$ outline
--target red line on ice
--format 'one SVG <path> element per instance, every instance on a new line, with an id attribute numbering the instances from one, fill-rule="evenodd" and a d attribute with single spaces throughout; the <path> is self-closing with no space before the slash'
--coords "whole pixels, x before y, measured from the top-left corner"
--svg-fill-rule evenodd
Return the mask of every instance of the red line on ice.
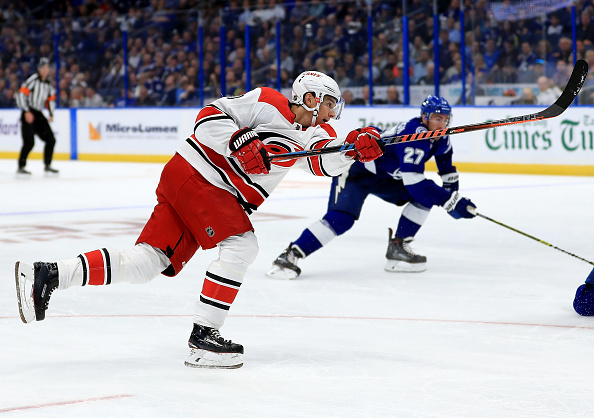
<path id="1" fill-rule="evenodd" d="M 362 317 L 310 315 L 256 315 L 247 315 L 228 315 L 229 317 L 248 318 L 275 318 L 298 319 L 322 319 L 345 320 L 370 320 L 393 321 L 429 322 L 450 323 L 473 324 L 500 325 L 525 326 L 578 329 L 583 329 L 594 330 L 594 326 L 532 323 L 521 323 L 494 321 L 467 320 L 429 318 L 406 318 L 384 317 Z M 192 315 L 186 314 L 118 314 L 110 315 L 106 314 L 104 315 L 62 315 L 48 316 L 51 318 L 121 318 L 125 317 L 129 318 L 140 317 L 192 317 Z M 18 319 L 18 316 L 0 316 L 0 319 Z"/>
<path id="2" fill-rule="evenodd" d="M 116 395 L 104 397 L 77 400 L 60 402 L 44 404 L 16 407 L 0 409 L 0 413 L 24 410 L 31 409 L 37 409 L 49 407 L 58 406 L 70 405 L 79 403 L 96 401 L 117 399 L 124 398 L 132 397 L 134 395 Z"/>

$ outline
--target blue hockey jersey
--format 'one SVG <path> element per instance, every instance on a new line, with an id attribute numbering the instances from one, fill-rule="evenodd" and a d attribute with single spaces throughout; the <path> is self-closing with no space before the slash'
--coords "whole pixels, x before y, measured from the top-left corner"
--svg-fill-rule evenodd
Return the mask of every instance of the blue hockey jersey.
<path id="1" fill-rule="evenodd" d="M 448 135 L 444 137 L 407 142 L 387 146 L 383 156 L 371 162 L 364 164 L 365 168 L 380 177 L 402 180 L 406 188 L 416 201 L 429 208 L 435 205 L 442 205 L 449 199 L 451 192 L 439 186 L 424 176 L 425 164 L 433 155 L 440 175 L 456 172 L 456 168 L 452 164 L 452 158 L 453 150 Z M 420 116 L 405 122 L 401 123 L 381 133 L 381 137 L 387 137 L 425 132 L 428 130 L 422 122 Z"/>

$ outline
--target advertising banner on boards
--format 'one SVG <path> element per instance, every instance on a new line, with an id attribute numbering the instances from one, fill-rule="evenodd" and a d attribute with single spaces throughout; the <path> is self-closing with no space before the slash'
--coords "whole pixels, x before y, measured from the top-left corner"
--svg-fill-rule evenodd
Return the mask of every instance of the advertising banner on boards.
<path id="1" fill-rule="evenodd" d="M 21 111 L 18 109 L 0 109 L 0 157 L 5 158 L 13 158 L 14 154 L 19 152 L 22 146 L 21 127 Z M 71 137 L 70 124 L 70 109 L 56 109 L 54 113 L 54 121 L 50 123 L 52 129 L 56 138 L 55 155 L 62 154 L 61 158 L 69 158 L 70 152 Z M 36 137 L 35 145 L 32 152 L 42 152 L 44 143 Z M 49 117 L 47 110 L 44 116 Z"/>

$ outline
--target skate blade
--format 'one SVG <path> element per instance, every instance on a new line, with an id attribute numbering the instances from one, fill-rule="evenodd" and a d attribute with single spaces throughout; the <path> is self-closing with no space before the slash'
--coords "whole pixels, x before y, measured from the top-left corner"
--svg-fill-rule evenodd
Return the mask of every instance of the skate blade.
<path id="1" fill-rule="evenodd" d="M 33 266 L 29 264 L 21 262 L 16 262 L 15 267 L 15 277 L 17 296 L 20 316 L 22 321 L 25 323 L 29 323 L 35 320 L 35 309 L 33 295 L 34 275 Z"/>
<path id="2" fill-rule="evenodd" d="M 426 263 L 417 263 L 413 264 L 402 261 L 394 260 L 387 260 L 384 269 L 385 271 L 395 273 L 393 272 L 400 273 L 419 273 L 427 270 L 427 266 Z"/>
<path id="3" fill-rule="evenodd" d="M 227 369 L 233 369 L 242 367 L 243 365 L 242 355 L 239 353 L 217 353 L 200 349 L 192 349 L 190 355 L 186 360 L 184 364 L 189 367 L 196 368 Z"/>
<path id="4" fill-rule="evenodd" d="M 296 278 L 300 275 L 293 270 L 279 267 L 280 266 L 273 265 L 266 273 L 267 276 L 272 278 L 286 280 L 291 280 Z"/>

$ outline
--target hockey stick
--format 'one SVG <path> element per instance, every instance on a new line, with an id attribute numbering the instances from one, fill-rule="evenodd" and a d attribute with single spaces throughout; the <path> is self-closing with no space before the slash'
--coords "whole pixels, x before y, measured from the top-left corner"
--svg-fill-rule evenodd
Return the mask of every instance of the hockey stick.
<path id="1" fill-rule="evenodd" d="M 499 225 L 532 239 L 540 243 L 560 251 L 587 263 L 594 265 L 594 262 L 590 261 L 551 244 L 547 242 L 526 233 L 509 226 L 499 221 L 493 219 L 482 214 L 477 212 L 475 208 L 471 206 L 467 206 L 468 212 Z"/>
<path id="2" fill-rule="evenodd" d="M 537 121 L 556 117 L 562 114 L 570 105 L 578 94 L 584 83 L 588 73 L 588 65 L 586 61 L 580 59 L 576 63 L 569 80 L 564 90 L 556 102 L 547 108 L 539 112 L 526 115 L 493 121 L 467 125 L 439 130 L 382 138 L 383 145 L 390 145 L 399 143 L 433 138 L 487 129 L 502 126 Z M 355 147 L 354 144 L 344 144 L 344 145 L 279 154 L 269 156 L 269 161 L 296 158 L 318 156 L 323 154 L 352 151 Z"/>

